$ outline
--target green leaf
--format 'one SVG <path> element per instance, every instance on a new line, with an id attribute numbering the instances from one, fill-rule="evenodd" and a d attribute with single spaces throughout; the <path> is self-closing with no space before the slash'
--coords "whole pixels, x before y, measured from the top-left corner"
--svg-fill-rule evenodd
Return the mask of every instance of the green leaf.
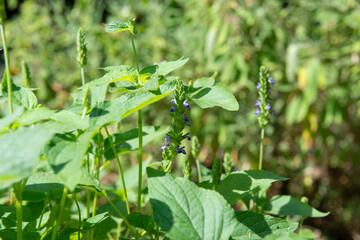
<path id="1" fill-rule="evenodd" d="M 95 215 L 95 216 L 90 218 L 85 221 L 83 226 L 83 230 L 88 230 L 97 228 L 100 224 L 109 218 L 109 212 L 105 212 Z"/>
<path id="2" fill-rule="evenodd" d="M 38 103 L 37 99 L 35 95 L 32 91 L 36 89 L 33 89 L 20 87 L 12 83 L 11 82 L 12 88 L 12 99 L 13 103 L 24 107 L 27 109 L 32 109 L 36 107 L 37 107 Z M 4 97 L 8 97 L 8 92 L 6 75 L 6 71 L 5 70 L 1 86 L 2 93 Z"/>
<path id="3" fill-rule="evenodd" d="M 23 201 L 39 202 L 47 198 L 52 199 L 60 198 L 62 196 L 64 185 L 58 177 L 52 173 L 48 172 L 37 172 L 30 176 L 25 186 L 23 193 Z"/>
<path id="4" fill-rule="evenodd" d="M 89 126 L 88 122 L 84 119 L 83 119 L 78 115 L 70 111 L 64 110 L 51 110 L 47 108 L 43 107 L 44 108 L 38 108 L 26 111 L 20 116 L 16 122 L 21 125 L 31 125 L 40 121 L 49 120 L 51 120 L 71 127 L 75 129 L 80 129 L 84 130 L 85 129 Z"/>
<path id="5" fill-rule="evenodd" d="M 175 81 L 168 81 L 161 85 L 157 91 L 152 91 L 133 93 L 129 93 L 125 94 L 118 98 L 114 99 L 110 101 L 106 101 L 100 104 L 94 108 L 90 115 L 90 125 L 96 125 L 101 126 L 109 123 L 119 121 L 132 113 L 137 111 L 140 109 L 165 97 L 175 90 Z"/>
<path id="6" fill-rule="evenodd" d="M 1 155 L 0 160 L 0 189 L 4 189 L 21 180 L 30 176 L 34 172 L 39 161 L 40 156 L 43 149 L 54 133 L 50 130 L 37 127 L 31 128 L 20 128 L 12 132 L 2 135 L 0 139 L 0 151 Z"/>
<path id="7" fill-rule="evenodd" d="M 200 78 L 194 81 L 193 86 L 195 93 L 198 89 L 203 88 L 211 88 L 215 83 L 215 78 L 217 75 L 218 74 L 214 74 L 214 75 L 210 77 Z"/>
<path id="8" fill-rule="evenodd" d="M 120 155 L 125 154 L 129 152 L 134 151 L 138 149 L 138 129 L 136 128 L 130 130 L 123 133 L 119 133 L 111 135 L 117 154 Z M 143 145 L 145 145 L 157 138 L 164 135 L 168 130 L 168 128 L 162 129 L 160 127 L 150 126 L 143 126 Z M 111 160 L 115 158 L 115 155 L 113 150 L 111 147 L 109 139 L 107 138 L 104 143 L 104 155 L 107 160 Z"/>
<path id="9" fill-rule="evenodd" d="M 328 216 L 329 212 L 325 213 L 317 210 L 304 203 L 299 200 L 296 199 L 291 196 L 283 195 L 279 195 L 271 198 L 266 204 L 263 209 L 264 210 L 271 214 L 278 215 L 292 216 L 299 215 L 297 216 L 314 217 L 323 217 Z"/>
<path id="10" fill-rule="evenodd" d="M 9 126 L 10 124 L 14 123 L 23 112 L 25 110 L 22 108 L 16 108 L 14 112 L 13 113 L 6 116 L 0 119 L 0 130 L 5 128 Z"/>
<path id="11" fill-rule="evenodd" d="M 90 141 L 93 137 L 98 131 L 100 127 L 90 127 L 84 132 L 76 139 L 63 134 L 59 134 L 54 138 L 45 151 L 45 156 L 55 173 L 61 180 L 69 189 L 70 191 L 74 190 L 75 186 L 82 183 L 84 178 L 85 171 L 82 170 L 82 161 L 84 156 L 87 151 Z"/>
<path id="12" fill-rule="evenodd" d="M 167 174 L 147 167 L 148 179 L 148 185 L 151 205 L 154 211 L 153 213 L 155 220 L 167 237 L 171 239 L 182 240 L 193 239 L 191 240 L 202 239 L 229 239 L 231 232 L 237 223 L 234 216 L 234 211 L 222 197 L 214 191 L 200 188 L 188 180 L 183 178 L 174 178 L 171 174 Z"/>
<path id="13" fill-rule="evenodd" d="M 267 235 L 278 232 L 292 232 L 296 230 L 299 224 L 295 222 L 289 222 L 284 219 L 280 218 L 276 218 L 271 216 L 249 211 L 240 211 L 235 213 L 236 218 L 240 224 L 236 227 L 231 235 L 232 239 L 249 239 L 253 240 L 258 239 L 263 239 Z"/>
<path id="14" fill-rule="evenodd" d="M 194 95 L 193 94 L 192 99 L 199 107 L 203 108 L 207 108 L 211 107 L 218 106 L 230 111 L 236 111 L 240 108 L 237 101 L 233 95 L 223 84 L 218 83 L 214 85 L 214 86 L 201 89 L 201 90 Z"/>
<path id="15" fill-rule="evenodd" d="M 245 194 L 255 189 L 259 188 L 266 189 L 271 186 L 272 183 L 276 181 L 284 181 L 288 179 L 279 176 L 271 172 L 266 171 L 262 170 L 251 170 L 247 171 L 232 172 L 223 179 L 219 183 L 215 190 L 218 192 L 232 205 L 242 198 Z"/>
<path id="16" fill-rule="evenodd" d="M 277 232 L 266 236 L 264 239 L 265 240 L 307 240 L 316 239 L 314 238 L 310 238 L 306 237 L 290 232 L 291 233 L 281 232 Z"/>
<path id="17" fill-rule="evenodd" d="M 163 61 L 155 65 L 156 66 L 157 66 L 156 74 L 160 76 L 161 75 L 165 76 L 169 73 L 183 66 L 189 59 L 187 57 L 186 59 L 180 58 L 179 60 L 173 61 Z"/>
<path id="18" fill-rule="evenodd" d="M 114 21 L 110 22 L 106 27 L 105 30 L 107 32 L 118 32 L 127 30 L 131 30 L 130 29 L 127 23 L 126 23 L 119 21 Z"/>
<path id="19" fill-rule="evenodd" d="M 127 219 L 132 226 L 146 230 L 148 234 L 152 234 L 154 231 L 155 223 L 153 219 L 148 215 L 146 215 L 136 212 L 132 212 L 134 213 L 130 213 L 127 217 Z"/>

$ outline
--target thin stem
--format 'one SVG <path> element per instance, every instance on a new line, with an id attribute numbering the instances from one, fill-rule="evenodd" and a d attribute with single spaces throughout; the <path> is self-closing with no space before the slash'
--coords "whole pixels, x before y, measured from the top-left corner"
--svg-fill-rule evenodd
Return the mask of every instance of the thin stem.
<path id="1" fill-rule="evenodd" d="M 52 234 L 52 236 L 51 240 L 55 240 L 56 239 L 57 229 L 60 222 L 61 222 L 63 210 L 65 204 L 66 198 L 68 191 L 68 190 L 65 186 L 60 203 L 60 208 L 58 214 L 58 219 L 54 221 L 54 226 Z"/>
<path id="2" fill-rule="evenodd" d="M 18 240 L 22 240 L 23 239 L 22 228 L 22 193 L 17 196 L 16 203 L 16 209 L 17 227 L 17 238 Z"/>
<path id="3" fill-rule="evenodd" d="M 82 84 L 84 87 L 85 84 L 85 80 L 84 69 L 85 68 L 81 67 L 81 76 Z"/>
<path id="4" fill-rule="evenodd" d="M 263 169 L 262 168 L 263 154 L 263 147 L 264 137 L 264 133 L 265 131 L 263 127 L 261 130 L 261 136 L 260 149 L 259 164 L 259 170 Z"/>
<path id="5" fill-rule="evenodd" d="M 82 114 L 82 118 L 83 120 L 86 114 L 87 108 L 85 107 Z"/>
<path id="6" fill-rule="evenodd" d="M 78 210 L 79 221 L 78 232 L 78 239 L 80 240 L 81 238 L 81 233 L 80 235 L 81 227 L 81 211 L 77 200 L 76 197 L 75 193 L 72 194 L 76 205 Z"/>
<path id="7" fill-rule="evenodd" d="M 87 199 L 86 201 L 87 205 L 87 209 L 86 207 L 87 211 L 87 219 L 91 218 L 90 217 L 90 199 L 91 195 L 90 197 L 91 193 L 90 190 L 87 190 Z M 86 239 L 90 239 L 90 233 L 88 230 L 86 234 L 87 235 Z"/>
<path id="8" fill-rule="evenodd" d="M 196 163 L 197 167 L 198 177 L 199 183 L 202 182 L 202 179 L 200 167 L 200 163 L 198 159 L 196 159 Z"/>
<path id="9" fill-rule="evenodd" d="M 96 214 L 97 198 L 97 193 L 95 193 L 93 205 L 93 209 L 92 216 L 93 218 Z M 93 240 L 94 238 L 94 229 L 91 230 L 91 235 L 90 239 Z"/>
<path id="10" fill-rule="evenodd" d="M 134 35 L 130 34 L 131 38 L 132 46 L 135 59 L 135 61 L 138 73 L 138 75 L 140 71 L 139 69 L 139 65 L 138 58 L 135 45 L 134 39 Z"/>
<path id="11" fill-rule="evenodd" d="M 139 143 L 138 162 L 139 166 L 138 177 L 138 188 L 137 207 L 137 211 L 140 212 L 141 208 L 141 201 L 142 181 L 142 163 L 143 143 L 143 139 L 142 120 L 142 109 L 138 110 L 138 133 Z M 140 73 L 138 57 L 137 54 L 134 39 L 134 35 L 130 33 L 133 50 L 136 65 L 138 77 L 138 85 L 139 83 L 139 73 Z"/>
<path id="12" fill-rule="evenodd" d="M 13 113 L 12 98 L 12 88 L 11 75 L 9 62 L 9 58 L 7 48 L 5 33 L 5 29 L 3 21 L 4 20 L 0 18 L 1 30 L 1 36 L 3 45 L 4 53 L 4 57 L 7 76 L 7 84 L 8 92 L 9 104 L 10 112 Z"/>
<path id="13" fill-rule="evenodd" d="M 112 138 L 109 133 L 107 127 L 105 126 L 104 128 L 108 137 L 110 144 L 116 158 L 118 165 L 121 177 L 123 187 L 124 191 L 126 205 L 128 214 L 130 214 L 129 202 L 128 201 L 127 190 L 124 177 L 123 170 L 122 166 L 115 148 Z"/>
<path id="14" fill-rule="evenodd" d="M 141 108 L 138 112 L 138 133 L 139 143 L 138 162 L 139 167 L 138 176 L 138 188 L 137 207 L 137 211 L 140 212 L 141 208 L 141 200 L 142 182 L 142 162 L 143 144 L 143 139 L 142 120 L 142 111 Z"/>
<path id="15" fill-rule="evenodd" d="M 133 228 L 129 223 L 125 216 L 121 213 L 112 201 L 105 195 L 102 196 L 107 200 L 107 201 L 114 209 L 117 213 L 123 220 L 124 222 L 130 230 L 134 236 L 136 235 Z"/>
<path id="16" fill-rule="evenodd" d="M 44 206 L 41 213 L 39 220 L 39 222 L 37 230 L 40 231 L 41 229 L 41 225 L 42 219 L 47 207 L 47 205 L 49 201 L 49 200 L 47 197 L 44 203 Z"/>
<path id="17" fill-rule="evenodd" d="M 299 224 L 299 228 L 298 226 L 299 232 L 301 230 L 303 223 L 306 218 L 307 217 L 302 217 L 300 223 Z"/>

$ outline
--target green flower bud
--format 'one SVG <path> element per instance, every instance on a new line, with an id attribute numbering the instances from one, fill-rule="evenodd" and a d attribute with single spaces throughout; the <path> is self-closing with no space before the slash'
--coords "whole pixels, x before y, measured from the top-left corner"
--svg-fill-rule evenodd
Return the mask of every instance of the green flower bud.
<path id="1" fill-rule="evenodd" d="M 87 62 L 87 53 L 86 40 L 86 36 L 82 28 L 79 28 L 78 33 L 77 39 L 78 55 L 78 62 L 82 68 L 83 67 L 86 66 Z"/>
<path id="2" fill-rule="evenodd" d="M 218 185 L 221 179 L 222 171 L 222 166 L 220 158 L 215 158 L 214 162 L 212 166 L 212 171 L 211 173 L 213 185 L 214 188 Z"/>
<path id="3" fill-rule="evenodd" d="M 194 158 L 197 159 L 198 157 L 199 152 L 200 148 L 200 146 L 198 138 L 195 136 L 193 136 L 191 143 L 191 152 Z"/>
<path id="4" fill-rule="evenodd" d="M 231 173 L 233 169 L 233 162 L 231 158 L 231 155 L 228 153 L 227 152 L 224 156 L 224 162 L 223 164 L 225 172 L 227 175 Z"/>
<path id="5" fill-rule="evenodd" d="M 192 170 L 192 168 L 191 163 L 189 159 L 187 159 L 184 164 L 183 168 L 183 172 L 184 178 L 185 178 L 189 180 L 191 180 L 192 176 L 191 174 Z"/>
<path id="6" fill-rule="evenodd" d="M 28 64 L 23 61 L 22 64 L 22 70 L 24 75 L 25 85 L 28 88 L 30 88 L 32 81 L 30 72 Z"/>

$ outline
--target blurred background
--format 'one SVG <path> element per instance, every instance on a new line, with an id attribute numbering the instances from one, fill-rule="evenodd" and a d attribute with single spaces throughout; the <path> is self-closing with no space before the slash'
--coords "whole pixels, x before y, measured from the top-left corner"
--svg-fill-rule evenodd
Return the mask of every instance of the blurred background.
<path id="1" fill-rule="evenodd" d="M 8 18 L 5 22 L 13 79 L 19 85 L 23 85 L 22 60 L 28 63 L 33 80 L 31 87 L 39 88 L 36 92 L 41 105 L 56 109 L 69 107 L 73 100 L 70 93 L 78 91 L 81 82 L 77 56 L 76 37 L 78 28 L 82 27 L 87 35 L 88 65 L 84 68 L 87 81 L 103 76 L 100 67 L 123 64 L 134 65 L 132 49 L 128 34 L 109 34 L 104 31 L 105 24 L 113 20 L 125 20 L 127 16 L 135 17 L 139 30 L 136 41 L 141 68 L 163 60 L 175 60 L 183 56 L 190 58 L 189 62 L 176 73 L 186 82 L 218 72 L 217 81 L 227 85 L 239 101 L 240 108 L 239 112 L 228 112 L 222 109 L 202 110 L 193 106 L 191 114 L 191 135 L 196 135 L 201 143 L 200 159 L 204 165 L 210 167 L 215 157 L 223 157 L 225 152 L 231 153 L 237 169 L 257 168 L 260 136 L 254 105 L 257 97 L 256 87 L 260 65 L 268 66 L 275 83 L 273 90 L 273 99 L 276 116 L 272 125 L 266 128 L 264 169 L 274 172 L 291 180 L 274 185 L 270 194 L 290 194 L 297 197 L 308 196 L 310 205 L 324 211 L 332 211 L 328 218 L 308 219 L 303 223 L 321 232 L 324 239 L 360 239 L 360 64 L 360 4 L 354 0 L 149 0 L 124 0 L 120 1 L 100 0 L 26 0 L 6 0 L 6 6 Z M 165 125 L 170 123 L 169 102 L 163 101 L 153 107 L 143 109 L 146 124 Z M 157 152 L 161 143 L 148 147 L 147 150 Z M 1 67 L 3 72 L 4 64 L 1 56 Z"/>

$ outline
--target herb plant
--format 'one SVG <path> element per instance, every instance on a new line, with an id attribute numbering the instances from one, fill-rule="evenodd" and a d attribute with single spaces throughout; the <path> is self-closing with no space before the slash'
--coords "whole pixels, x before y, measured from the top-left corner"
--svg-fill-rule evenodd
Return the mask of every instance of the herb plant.
<path id="1" fill-rule="evenodd" d="M 6 68 L 1 87 L 3 100 L 8 102 L 9 114 L 1 120 L 0 156 L 0 190 L 10 199 L 7 204 L 0 205 L 1 214 L 0 237 L 4 239 L 221 239 L 278 239 L 282 237 L 288 239 L 310 239 L 315 236 L 310 232 L 299 229 L 298 233 L 293 233 L 300 227 L 294 216 L 300 216 L 298 221 L 302 222 L 305 217 L 322 217 L 327 215 L 290 196 L 277 195 L 268 200 L 266 192 L 273 182 L 288 180 L 276 174 L 262 169 L 262 156 L 265 127 L 269 124 L 272 111 L 270 100 L 270 86 L 274 83 L 266 68 L 260 68 L 259 99 L 256 103 L 261 135 L 259 170 L 235 171 L 230 154 L 225 154 L 223 163 L 219 157 L 215 159 L 211 170 L 202 165 L 198 159 L 200 146 L 196 136 L 191 136 L 191 110 L 194 104 L 201 108 L 219 107 L 229 111 L 237 111 L 239 106 L 234 96 L 227 87 L 215 81 L 216 74 L 210 77 L 197 79 L 185 84 L 179 76 L 168 76 L 171 72 L 185 65 L 188 59 L 166 61 L 140 68 L 135 41 L 137 30 L 134 18 L 128 18 L 126 22 L 114 21 L 109 23 L 105 30 L 110 33 L 125 32 L 129 33 L 133 51 L 135 67 L 124 65 L 104 67 L 105 73 L 102 77 L 86 82 L 85 78 L 88 49 L 85 32 L 80 29 L 78 33 L 78 60 L 82 82 L 78 93 L 74 94 L 74 102 L 68 109 L 54 110 L 39 105 L 29 83 L 26 87 L 17 86 L 11 81 L 4 26 L 4 14 L 0 13 L 3 44 Z M 171 121 L 169 129 L 156 126 L 143 126 L 144 118 L 142 108 L 154 107 L 154 103 L 174 94 L 169 104 Z M 158 148 L 162 157 L 151 163 L 143 159 L 144 153 L 143 145 L 160 136 L 165 138 L 162 146 Z M 115 158 L 121 184 L 113 186 L 100 184 L 102 177 L 107 174 L 107 166 Z M 136 112 L 138 119 L 135 128 L 128 131 L 117 131 L 115 126 L 121 124 L 123 119 Z M 119 156 L 135 151 L 139 154 L 136 166 L 125 169 Z M 172 173 L 178 156 L 185 157 L 183 168 L 184 177 L 177 177 Z M 30 79 L 28 68 L 24 67 L 26 75 Z"/>

